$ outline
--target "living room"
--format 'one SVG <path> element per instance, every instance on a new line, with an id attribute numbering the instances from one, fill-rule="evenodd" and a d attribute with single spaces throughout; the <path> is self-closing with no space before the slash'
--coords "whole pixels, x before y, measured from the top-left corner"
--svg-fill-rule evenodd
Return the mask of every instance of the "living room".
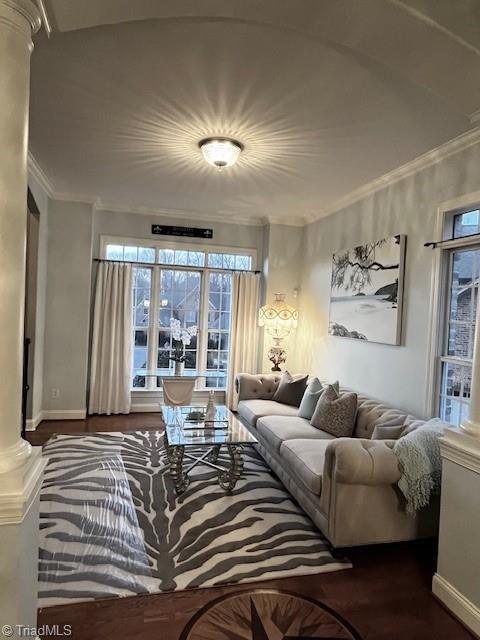
<path id="1" fill-rule="evenodd" d="M 3 637 L 54 634 L 86 638 L 160 635 L 168 640 L 254 638 L 468 638 L 480 635 L 479 555 L 476 548 L 480 446 L 480 338 L 476 338 L 480 243 L 480 10 L 471 0 L 388 0 L 217 2 L 0 0 L 0 76 L 4 95 L 0 124 L 8 151 L 2 163 L 1 245 L 4 343 L 0 357 L 8 374 L 0 388 L 0 619 Z"/>

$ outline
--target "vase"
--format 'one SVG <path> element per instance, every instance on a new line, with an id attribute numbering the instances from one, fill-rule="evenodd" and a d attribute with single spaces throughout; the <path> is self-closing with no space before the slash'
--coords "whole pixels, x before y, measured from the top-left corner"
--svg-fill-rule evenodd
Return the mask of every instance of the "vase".
<path id="1" fill-rule="evenodd" d="M 175 365 L 174 372 L 175 376 L 182 376 L 183 374 L 184 368 L 184 364 L 183 362 L 175 361 Z"/>
<path id="2" fill-rule="evenodd" d="M 215 416 L 216 410 L 214 394 L 213 390 L 212 389 L 209 393 L 208 401 L 207 403 L 205 419 L 210 422 L 215 420 Z"/>

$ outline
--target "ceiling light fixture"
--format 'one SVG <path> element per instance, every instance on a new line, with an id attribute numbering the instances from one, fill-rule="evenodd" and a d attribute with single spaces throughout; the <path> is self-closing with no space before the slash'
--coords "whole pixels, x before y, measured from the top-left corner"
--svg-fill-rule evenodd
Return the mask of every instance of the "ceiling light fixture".
<path id="1" fill-rule="evenodd" d="M 237 160 L 244 147 L 241 143 L 233 139 L 220 137 L 211 137 L 200 141 L 199 146 L 206 161 L 220 170 L 226 167 L 232 166 Z"/>

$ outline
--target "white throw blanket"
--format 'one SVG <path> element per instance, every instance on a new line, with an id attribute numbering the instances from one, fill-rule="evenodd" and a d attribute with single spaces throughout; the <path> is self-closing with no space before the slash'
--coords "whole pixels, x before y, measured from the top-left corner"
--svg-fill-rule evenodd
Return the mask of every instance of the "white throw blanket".
<path id="1" fill-rule="evenodd" d="M 429 504 L 430 496 L 440 493 L 441 479 L 441 460 L 439 440 L 449 426 L 436 417 L 398 440 L 394 446 L 394 451 L 399 461 L 400 470 L 402 474 L 398 484 L 407 501 L 407 512 L 412 514 Z"/>

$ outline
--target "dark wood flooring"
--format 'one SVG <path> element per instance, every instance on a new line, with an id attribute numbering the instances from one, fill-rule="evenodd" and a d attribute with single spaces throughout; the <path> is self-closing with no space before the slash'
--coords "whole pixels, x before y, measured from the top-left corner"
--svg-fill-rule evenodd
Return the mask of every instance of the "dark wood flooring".
<path id="1" fill-rule="evenodd" d="M 261 587 L 287 590 L 319 600 L 336 611 L 353 625 L 364 640 L 470 640 L 474 637 L 438 603 L 431 593 L 431 581 L 435 566 L 435 544 L 430 541 L 404 544 L 351 549 L 346 553 L 354 565 L 353 569 L 323 575 L 274 580 L 263 582 L 147 596 L 140 596 L 47 608 L 39 611 L 38 625 L 71 625 L 73 640 L 141 640 L 145 639 L 178 640 L 182 630 L 194 614 L 212 600 L 225 594 Z M 92 417 L 82 421 L 45 421 L 27 437 L 35 445 L 43 444 L 53 433 L 66 433 L 157 429 L 163 426 L 158 414 L 133 414 L 128 416 Z"/>

